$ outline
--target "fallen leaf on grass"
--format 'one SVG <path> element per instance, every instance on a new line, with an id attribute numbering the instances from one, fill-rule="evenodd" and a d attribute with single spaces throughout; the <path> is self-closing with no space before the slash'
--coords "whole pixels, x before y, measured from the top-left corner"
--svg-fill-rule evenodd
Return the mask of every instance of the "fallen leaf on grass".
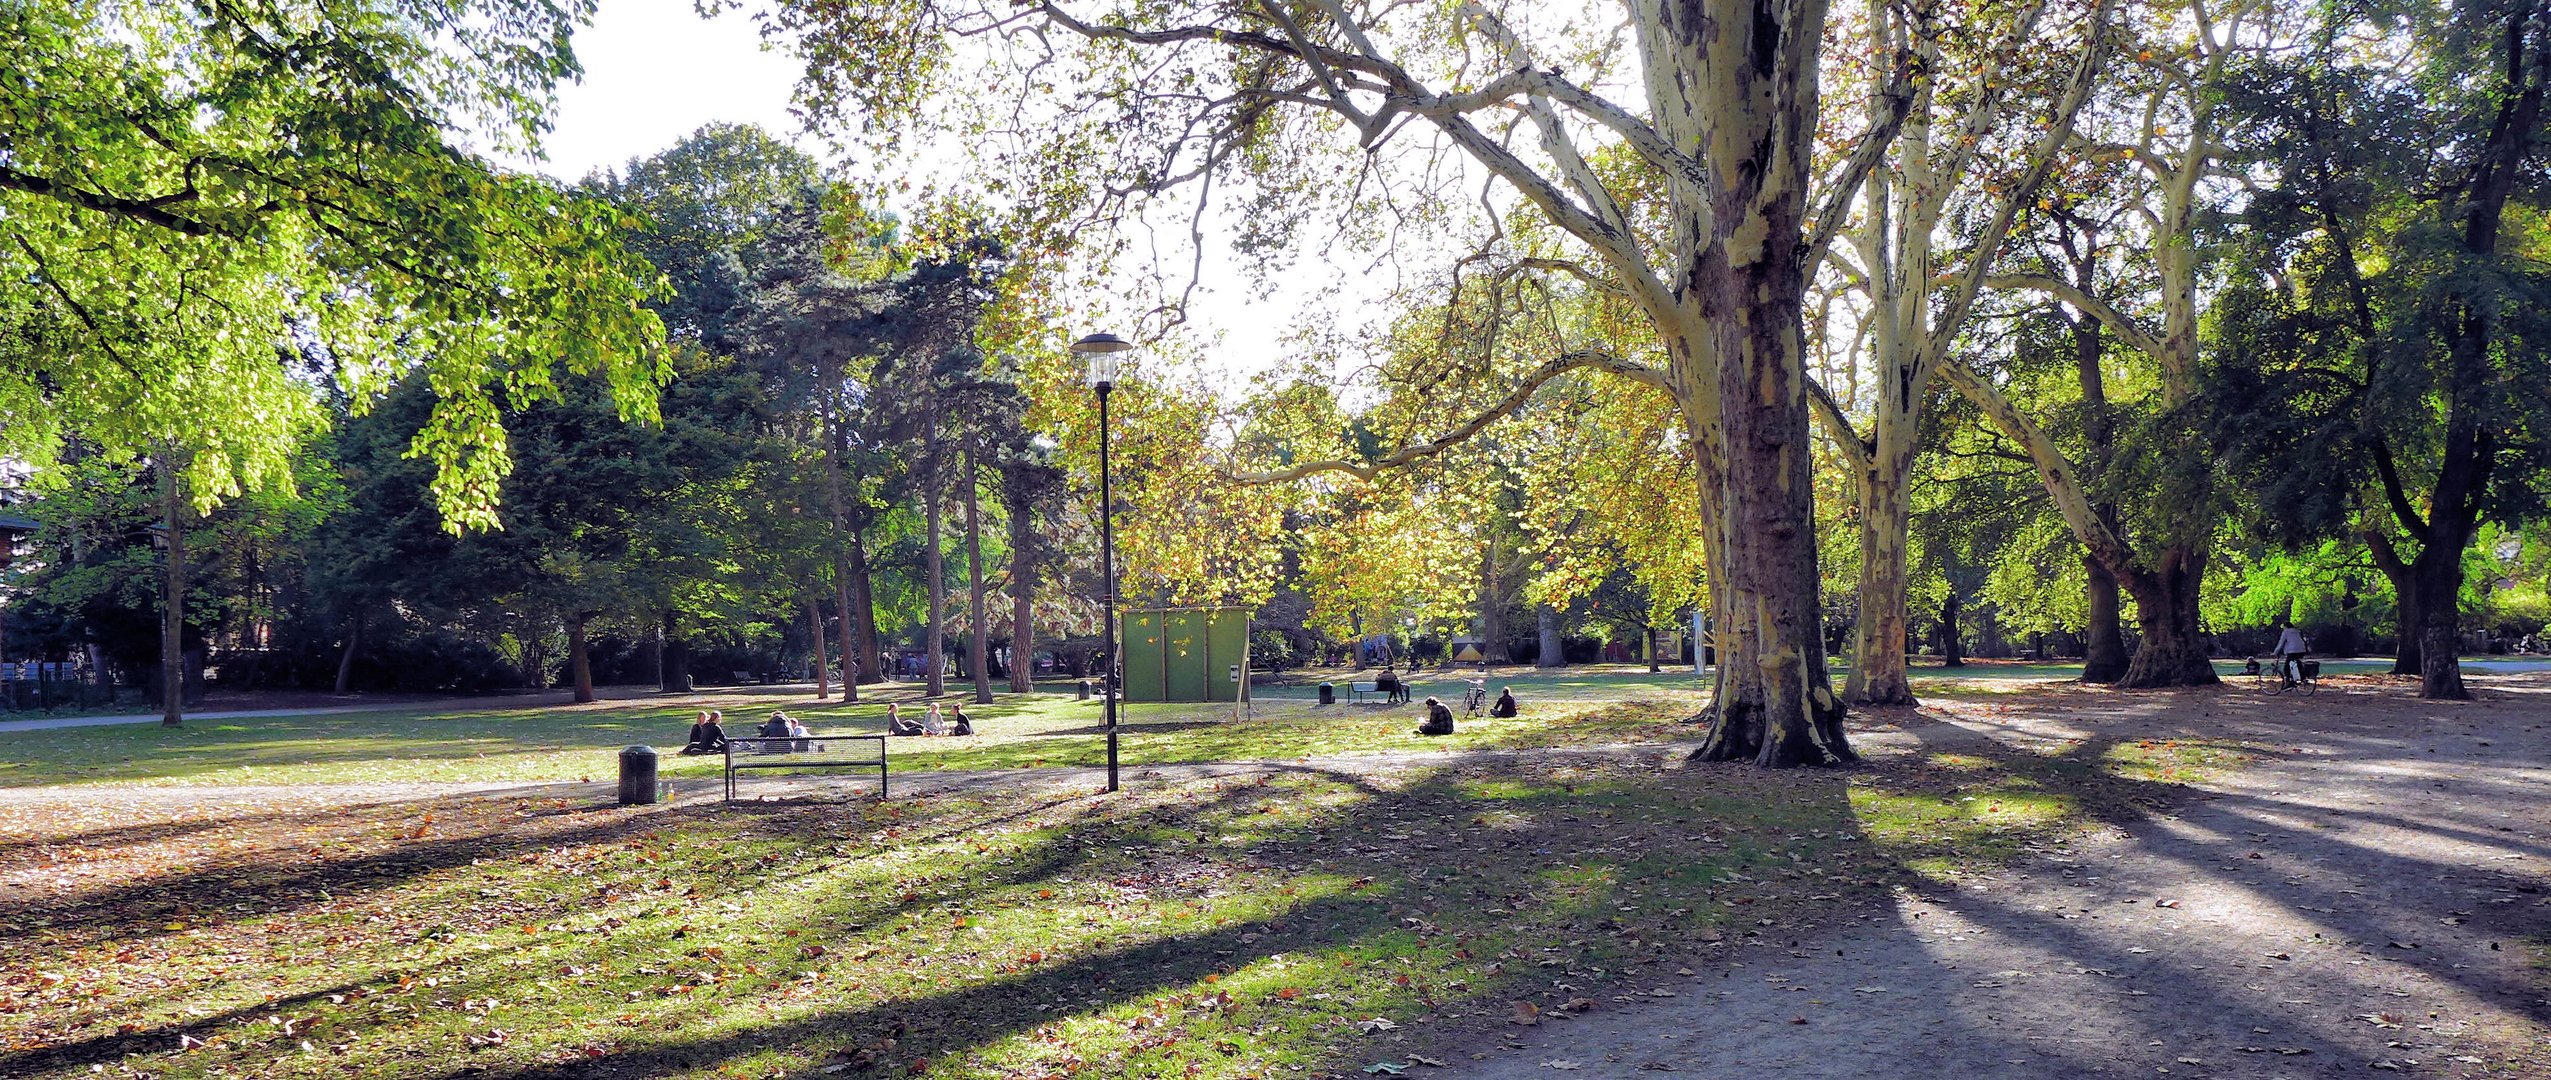
<path id="1" fill-rule="evenodd" d="M 1376 1017 L 1358 1022 L 1356 1026 L 1360 1031 L 1368 1035 L 1396 1029 L 1398 1025 L 1394 1022 L 1385 1018 Z"/>
<path id="2" fill-rule="evenodd" d="M 1529 1001 L 1518 1001 L 1513 1003 L 1512 1023 L 1526 1026 L 1537 1025 L 1541 1019 L 1539 1008 Z"/>
<path id="3" fill-rule="evenodd" d="M 1381 1075 L 1399 1075 L 1405 1072 L 1407 1065 L 1386 1061 L 1382 1061 L 1366 1066 L 1362 1071 L 1368 1074 Z"/>
<path id="4" fill-rule="evenodd" d="M 1425 1055 L 1411 1054 L 1408 1059 L 1414 1064 L 1439 1068 L 1448 1067 L 1450 1063 L 1446 1061 L 1435 1059 Z"/>
<path id="5" fill-rule="evenodd" d="M 1556 1070 L 1569 1071 L 1578 1070 L 1583 1067 L 1580 1063 L 1569 1059 L 1551 1059 L 1541 1063 L 1542 1067 Z"/>

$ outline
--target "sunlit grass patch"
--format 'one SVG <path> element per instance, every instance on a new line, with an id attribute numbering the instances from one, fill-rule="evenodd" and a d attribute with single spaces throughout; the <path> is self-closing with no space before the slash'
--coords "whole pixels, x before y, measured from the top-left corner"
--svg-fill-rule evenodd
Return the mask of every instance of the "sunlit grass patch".
<path id="1" fill-rule="evenodd" d="M 2081 807 L 2070 795 L 2053 794 L 2008 782 L 1978 788 L 1956 788 L 1940 793 L 1889 790 L 1875 785 L 1857 786 L 1852 793 L 1852 806 L 1868 836 L 1909 868 L 1932 877 L 1956 877 L 2009 860 L 2019 854 L 2030 839 L 2075 820 Z"/>
<path id="2" fill-rule="evenodd" d="M 2130 740 L 2114 744 L 2101 753 L 2099 761 L 2116 775 L 2138 780 L 2173 783 L 2195 782 L 2248 764 L 2256 758 L 2255 749 L 2234 741 L 2171 739 Z"/>

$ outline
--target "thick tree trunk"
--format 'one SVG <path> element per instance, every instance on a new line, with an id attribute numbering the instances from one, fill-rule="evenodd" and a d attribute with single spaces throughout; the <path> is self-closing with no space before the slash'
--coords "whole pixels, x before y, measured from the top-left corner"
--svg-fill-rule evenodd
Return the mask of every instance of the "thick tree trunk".
<path id="1" fill-rule="evenodd" d="M 161 691 L 164 727 L 182 725 L 185 676 L 183 641 L 186 557 L 185 542 L 186 509 L 175 475 L 175 462 L 163 459 L 159 464 L 159 484 L 165 534 L 164 585 L 161 636 Z"/>
<path id="2" fill-rule="evenodd" d="M 2398 607 L 2395 661 L 2391 674 L 2405 676 L 2420 676 L 2423 681 L 2424 665 L 2423 632 L 2424 621 L 2421 607 L 2416 603 L 2414 588 L 2397 590 L 2399 601 Z"/>
<path id="3" fill-rule="evenodd" d="M 2117 579 L 2094 558 L 2085 556 L 2088 618 L 2084 636 L 2085 662 L 2082 682 L 2098 684 L 2112 684 L 2123 678 L 2129 665 L 2121 624 L 2121 604 Z"/>
<path id="4" fill-rule="evenodd" d="M 986 594 L 983 574 L 977 464 L 975 450 L 970 441 L 964 452 L 961 484 L 969 573 L 969 621 L 970 625 L 968 666 L 976 704 L 989 705 L 994 701 L 989 672 L 989 631 Z"/>
<path id="5" fill-rule="evenodd" d="M 1033 670 L 1035 643 L 1032 597 L 1037 577 L 1034 508 L 1012 494 L 1005 485 L 1005 495 L 1009 500 L 1012 595 L 1010 689 L 1015 693 L 1029 693 L 1035 689 Z"/>
<path id="6" fill-rule="evenodd" d="M 851 614 L 856 620 L 856 635 L 861 682 L 883 682 L 888 678 L 881 639 L 877 628 L 871 576 L 863 539 L 854 531 L 849 555 L 847 587 Z M 843 633 L 851 633 L 846 623 Z"/>
<path id="7" fill-rule="evenodd" d="M 1546 669 L 1566 666 L 1564 651 L 1564 641 L 1558 613 L 1547 604 L 1538 606 L 1536 611 L 1539 646 L 1539 654 L 1536 659 L 1536 667 Z"/>
<path id="8" fill-rule="evenodd" d="M 1701 446 L 1702 502 L 1719 504 L 1710 583 L 1722 642 L 1722 675 L 1711 728 L 1696 756 L 1711 760 L 1745 759 L 1773 767 L 1853 760 L 1824 658 L 1812 501 L 1812 460 L 1801 320 L 1808 244 L 1802 242 L 1818 112 L 1817 93 L 1825 4 L 1684 0 L 1642 8 L 1639 32 L 1651 109 L 1671 143 L 1694 146 L 1711 184 L 1709 205 L 1675 205 L 1670 227 L 1692 260 L 1671 284 L 1683 306 L 1656 319 L 1679 400 Z"/>
<path id="9" fill-rule="evenodd" d="M 341 696 L 351 693 L 351 678 L 354 661 L 360 647 L 362 620 L 359 616 L 349 620 L 348 636 L 341 655 L 334 682 L 334 693 Z"/>
<path id="10" fill-rule="evenodd" d="M 1944 667 L 1953 668 L 1966 666 L 1962 646 L 1962 598 L 1955 588 L 1950 588 L 1946 593 L 1940 612 L 1937 634 L 1937 643 Z"/>
<path id="11" fill-rule="evenodd" d="M 2419 601 L 2416 616 L 2416 632 L 2421 699 L 2463 700 L 2471 696 L 2460 672 L 2459 597 L 2464 578 L 2461 557 L 2469 542 L 2469 528 L 2453 528 L 2459 522 L 2441 522 L 2431 527 L 2431 535 L 2409 567 Z"/>
<path id="12" fill-rule="evenodd" d="M 1875 705 L 1915 705 L 1904 648 L 1909 630 L 1907 548 L 1910 527 L 1909 480 L 1912 446 L 1881 446 L 1869 474 L 1857 485 L 1860 516 L 1859 614 L 1853 628 L 1853 652 L 1844 695 L 1848 702 Z"/>
<path id="13" fill-rule="evenodd" d="M 1481 570 L 1476 623 L 1482 642 L 1483 657 L 1488 664 L 1512 664 L 1511 650 L 1506 640 L 1503 618 L 1503 596 L 1497 570 L 1497 549 L 1493 534 L 1482 545 Z"/>
<path id="14" fill-rule="evenodd" d="M 1660 645 L 1655 626 L 1644 627 L 1645 650 L 1650 674 L 1661 673 L 1661 665 L 1658 653 Z"/>
<path id="15" fill-rule="evenodd" d="M 805 602 L 805 608 L 813 666 L 813 676 L 819 701 L 828 699 L 830 695 L 829 667 L 822 619 L 818 602 L 810 598 Z"/>
<path id="16" fill-rule="evenodd" d="M 2157 567 L 2150 573 L 2123 578 L 2136 603 L 2140 640 L 2126 672 L 2116 684 L 2126 689 L 2210 685 L 2219 683 L 2201 628 L 2199 601 L 2204 553 L 2192 549 L 2175 547 L 2162 550 Z"/>
<path id="17" fill-rule="evenodd" d="M 574 701 L 578 703 L 590 703 L 596 700 L 587 639 L 587 615 L 581 613 L 570 620 L 568 627 L 569 635 L 570 663 L 574 689 Z"/>
<path id="18" fill-rule="evenodd" d="M 925 555 L 926 616 L 925 639 L 925 697 L 936 698 L 945 694 L 945 646 L 944 627 L 946 599 L 942 545 L 943 517 L 934 466 L 922 492 L 926 536 Z"/>
<path id="19" fill-rule="evenodd" d="M 842 702 L 847 705 L 860 699 L 860 679 L 870 679 L 870 673 L 860 662 L 860 636 L 849 584 L 849 563 L 834 550 L 834 573 L 832 577 L 832 603 L 842 617 L 842 628 L 834 632 L 842 636 Z"/>

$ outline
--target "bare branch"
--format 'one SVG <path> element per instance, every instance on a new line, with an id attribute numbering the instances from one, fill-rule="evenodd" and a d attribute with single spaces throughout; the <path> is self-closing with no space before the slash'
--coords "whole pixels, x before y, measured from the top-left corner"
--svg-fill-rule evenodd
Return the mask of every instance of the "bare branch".
<path id="1" fill-rule="evenodd" d="M 2135 349 L 2157 359 L 2164 359 L 2162 343 L 2113 307 L 2065 281 L 2040 274 L 1992 274 L 1984 279 L 1984 286 L 2000 290 L 2041 292 L 2053 297 L 2096 319 L 2126 340 Z"/>
<path id="2" fill-rule="evenodd" d="M 1826 428 L 1833 441 L 1843 447 L 1851 461 L 1855 482 L 1865 483 L 1875 452 L 1873 443 L 1859 434 L 1839 405 L 1819 380 L 1810 375 L 1805 378 L 1805 385 L 1814 413 Z"/>
<path id="3" fill-rule="evenodd" d="M 1367 463 L 1330 458 L 1266 472 L 1232 474 L 1233 482 L 1252 485 L 1287 482 L 1325 473 L 1345 473 L 1370 482 L 1383 472 L 1440 454 L 1479 434 L 1496 421 L 1525 406 L 1542 385 L 1567 372 L 1586 368 L 1619 375 L 1672 394 L 1672 389 L 1663 372 L 1604 350 L 1576 350 L 1543 363 L 1527 374 L 1505 398 L 1439 438 L 1405 447 Z"/>

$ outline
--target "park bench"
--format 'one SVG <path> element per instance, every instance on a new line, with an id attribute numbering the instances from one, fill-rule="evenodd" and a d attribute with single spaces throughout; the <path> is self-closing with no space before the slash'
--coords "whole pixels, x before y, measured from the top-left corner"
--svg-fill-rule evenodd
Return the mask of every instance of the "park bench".
<path id="1" fill-rule="evenodd" d="M 1361 702 L 1367 695 L 1384 694 L 1375 681 L 1350 682 L 1350 701 L 1355 702 Z"/>
<path id="2" fill-rule="evenodd" d="M 880 799 L 888 794 L 888 766 L 885 735 L 861 735 L 823 735 L 768 737 L 756 736 L 732 738 L 727 741 L 724 776 L 727 802 L 734 801 L 737 771 L 753 769 L 876 769 L 880 780 Z"/>

